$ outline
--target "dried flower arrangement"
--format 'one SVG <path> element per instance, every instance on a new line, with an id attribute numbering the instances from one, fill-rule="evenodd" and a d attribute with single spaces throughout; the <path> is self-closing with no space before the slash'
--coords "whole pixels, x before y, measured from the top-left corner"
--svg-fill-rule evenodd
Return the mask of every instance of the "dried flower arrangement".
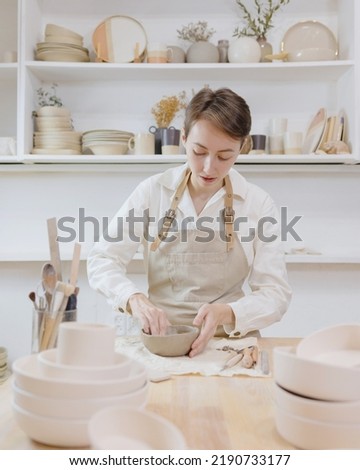
<path id="1" fill-rule="evenodd" d="M 246 6 L 244 1 L 240 0 L 236 0 L 236 2 L 240 8 L 242 16 L 242 21 L 247 24 L 241 29 L 239 25 L 235 30 L 233 36 L 246 36 L 265 37 L 268 32 L 273 26 L 273 16 L 280 8 L 288 4 L 291 0 L 280 0 L 276 1 L 272 0 L 252 0 L 254 13 L 250 12 L 250 7 Z"/>
<path id="2" fill-rule="evenodd" d="M 166 96 L 161 99 L 151 110 L 152 115 L 154 116 L 157 127 L 169 127 L 171 123 L 176 116 L 181 110 L 186 108 L 187 105 L 186 92 L 182 90 L 178 95 Z"/>
<path id="3" fill-rule="evenodd" d="M 36 90 L 38 99 L 38 106 L 40 107 L 49 106 L 62 107 L 63 105 L 62 100 L 57 95 L 57 90 L 58 84 L 54 83 L 53 83 L 50 88 L 51 91 L 47 91 L 42 87 Z"/>
<path id="4" fill-rule="evenodd" d="M 186 26 L 183 26 L 181 30 L 177 30 L 178 38 L 188 41 L 192 42 L 205 41 L 209 40 L 215 32 L 214 28 L 209 28 L 207 21 L 199 21 L 196 23 L 190 23 Z"/>

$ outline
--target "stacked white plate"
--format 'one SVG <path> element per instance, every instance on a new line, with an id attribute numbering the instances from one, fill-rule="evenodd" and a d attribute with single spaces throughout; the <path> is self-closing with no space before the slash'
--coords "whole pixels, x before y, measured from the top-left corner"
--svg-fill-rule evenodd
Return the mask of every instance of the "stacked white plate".
<path id="1" fill-rule="evenodd" d="M 275 414 L 276 427 L 280 435 L 296 447 L 303 449 L 360 449 L 360 324 L 340 325 L 329 327 L 314 333 L 300 341 L 297 348 L 279 347 L 274 349 L 274 370 L 276 407 Z"/>
<path id="2" fill-rule="evenodd" d="M 45 41 L 36 44 L 35 60 L 50 61 L 59 61 L 82 62 L 89 62 L 89 50 L 83 46 L 83 37 L 75 32 L 63 27 L 51 24 L 48 24 L 45 29 Z"/>
<path id="3" fill-rule="evenodd" d="M 74 332 L 78 346 L 65 349 L 61 344 L 61 332 L 66 330 L 59 328 L 59 349 L 52 349 L 17 359 L 13 364 L 14 381 L 13 386 L 13 414 L 19 426 L 30 438 L 47 445 L 61 447 L 85 447 L 90 445 L 88 426 L 90 418 L 97 412 L 110 406 L 119 406 L 123 408 L 140 409 L 146 405 L 149 383 L 146 368 L 140 363 L 114 351 L 115 343 L 109 342 L 108 347 L 111 356 L 105 366 L 103 362 L 96 362 L 96 359 L 103 360 L 103 351 L 99 351 L 96 346 L 97 338 L 101 337 L 100 325 L 75 324 L 68 328 L 71 336 Z M 94 354 L 84 354 L 92 348 L 94 343 Z M 75 344 L 75 340 L 70 339 L 65 345 Z M 90 360 L 87 365 L 82 365 L 87 356 Z M 73 364 L 68 364 L 68 359 Z M 89 337 L 95 339 L 89 341 Z"/>
<path id="4" fill-rule="evenodd" d="M 128 131 L 116 130 L 103 129 L 99 130 L 92 130 L 84 132 L 82 138 L 82 150 L 84 154 L 107 155 L 122 155 L 127 153 L 130 138 L 134 136 L 134 134 Z"/>
<path id="5" fill-rule="evenodd" d="M 81 139 L 82 133 L 74 131 L 73 125 L 69 109 L 61 107 L 45 107 L 38 110 L 34 119 L 35 128 L 32 154 L 46 154 L 77 155 L 81 154 Z"/>

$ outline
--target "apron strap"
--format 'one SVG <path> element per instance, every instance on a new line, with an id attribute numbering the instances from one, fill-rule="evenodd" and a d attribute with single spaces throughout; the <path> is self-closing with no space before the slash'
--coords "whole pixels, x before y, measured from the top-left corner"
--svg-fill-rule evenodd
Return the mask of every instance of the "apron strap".
<path id="1" fill-rule="evenodd" d="M 224 219 L 225 230 L 227 247 L 227 251 L 229 251 L 233 248 L 234 242 L 233 232 L 234 224 L 234 218 L 235 212 L 233 208 L 233 194 L 232 185 L 230 179 L 228 175 L 226 175 L 225 180 L 225 189 L 226 193 L 225 198 Z"/>
<path id="2" fill-rule="evenodd" d="M 183 179 L 177 188 L 169 210 L 167 210 L 163 219 L 163 224 L 157 236 L 150 246 L 150 251 L 156 251 L 162 241 L 166 239 L 167 234 L 175 218 L 178 205 L 181 198 L 184 192 L 191 174 L 191 171 L 188 169 Z M 228 174 L 225 178 L 225 189 L 226 193 L 225 198 L 225 207 L 223 212 L 227 247 L 227 251 L 230 251 L 233 247 L 234 243 L 233 234 L 234 218 L 235 212 L 233 209 L 233 195 L 232 186 Z"/>
<path id="3" fill-rule="evenodd" d="M 184 192 L 191 174 L 190 168 L 188 169 L 184 176 L 183 180 L 182 180 L 177 188 L 169 210 L 167 210 L 163 219 L 163 224 L 156 238 L 152 243 L 150 247 L 150 251 L 156 251 L 161 242 L 165 239 L 170 228 L 175 218 L 176 214 L 176 210 L 180 200 Z"/>

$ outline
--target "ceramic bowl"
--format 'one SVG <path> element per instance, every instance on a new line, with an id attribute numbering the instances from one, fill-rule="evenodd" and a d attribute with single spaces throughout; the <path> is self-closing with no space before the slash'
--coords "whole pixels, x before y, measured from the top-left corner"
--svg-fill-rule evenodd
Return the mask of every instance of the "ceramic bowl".
<path id="1" fill-rule="evenodd" d="M 59 327 L 58 339 L 56 353 L 57 362 L 65 365 L 69 365 L 91 367 L 106 367 L 114 364 L 115 356 L 115 342 L 116 334 L 115 327 L 111 325 L 92 323 L 70 322 L 62 322 Z"/>
<path id="2" fill-rule="evenodd" d="M 331 422 L 324 422 L 313 419 L 307 419 L 291 414 L 279 407 L 275 408 L 275 423 L 277 430 L 282 437 L 296 447 L 308 450 L 341 449 L 360 449 L 360 424 Z"/>
<path id="3" fill-rule="evenodd" d="M 341 401 L 353 401 L 360 400 L 360 368 L 354 369 L 321 363 L 310 359 L 299 357 L 296 353 L 295 348 L 287 347 L 276 347 L 273 352 L 273 375 L 275 382 L 287 390 L 303 396 L 320 400 Z"/>
<path id="4" fill-rule="evenodd" d="M 88 432 L 88 425 L 89 419 L 67 419 L 44 417 L 25 410 L 16 404 L 12 402 L 12 408 L 14 419 L 27 436 L 36 441 L 50 446 L 63 447 L 88 447 L 90 443 Z"/>
<path id="5" fill-rule="evenodd" d="M 187 449 L 185 438 L 178 428 L 173 424 L 162 417 L 150 412 L 134 409 L 118 407 L 110 407 L 100 411 L 91 417 L 89 424 L 89 435 L 92 448 L 100 450 L 113 449 L 119 450 L 124 449 L 130 450 L 131 449 L 183 450 Z"/>
<path id="6" fill-rule="evenodd" d="M 67 28 L 58 25 L 52 24 L 47 24 L 45 27 L 45 36 L 65 36 L 70 38 L 73 37 L 79 40 L 83 40 L 83 36 Z"/>
<path id="7" fill-rule="evenodd" d="M 71 379 L 49 378 L 43 376 L 40 370 L 37 355 L 33 354 L 15 360 L 12 367 L 16 385 L 27 392 L 46 397 L 62 399 L 77 399 L 102 398 L 129 393 L 142 388 L 148 380 L 148 376 L 146 368 L 140 363 L 134 361 L 128 376 L 111 380 L 93 380 L 75 381 Z"/>
<path id="8" fill-rule="evenodd" d="M 166 335 L 154 335 L 148 334 L 142 331 L 141 336 L 143 343 L 148 350 L 154 354 L 171 357 L 185 355 L 189 353 L 192 344 L 199 334 L 199 329 L 195 327 L 184 325 L 169 326 Z"/>
<path id="9" fill-rule="evenodd" d="M 65 117 L 70 118 L 70 112 L 67 108 L 54 106 L 43 106 L 36 111 L 36 115 L 39 117 L 48 117 L 46 116 L 53 117 Z"/>
<path id="10" fill-rule="evenodd" d="M 114 353 L 115 358 L 114 363 L 108 366 L 99 366 L 95 367 L 87 366 L 81 366 L 62 364 L 57 361 L 57 349 L 42 350 L 38 355 L 39 367 L 42 375 L 48 378 L 56 378 L 73 380 L 77 381 L 90 380 L 114 380 L 128 376 L 133 365 L 133 360 L 129 358 L 129 357 L 119 353 Z"/>
<path id="11" fill-rule="evenodd" d="M 328 364 L 346 368 L 354 368 L 354 373 L 358 368 L 358 375 L 360 372 L 360 324 L 343 324 L 328 327 L 313 333 L 301 340 L 298 345 L 295 353 L 300 357 Z"/>
<path id="12" fill-rule="evenodd" d="M 149 386 L 149 382 L 139 389 L 129 393 L 116 396 L 112 396 L 101 398 L 73 398 L 75 399 L 68 398 L 64 399 L 60 398 L 51 398 L 38 395 L 25 391 L 13 383 L 13 402 L 24 410 L 35 414 L 41 416 L 52 418 L 81 419 L 88 419 L 96 412 L 104 408 L 111 406 L 118 406 L 139 408 L 143 408 L 147 401 Z"/>
<path id="13" fill-rule="evenodd" d="M 88 143 L 86 144 L 86 148 L 90 149 L 94 155 L 123 155 L 127 153 L 128 149 L 128 144 L 126 140 L 126 142 L 110 143 L 102 143 L 96 144 Z"/>
<path id="14" fill-rule="evenodd" d="M 349 401 L 343 402 L 318 400 L 309 398 L 295 394 L 275 384 L 274 387 L 275 401 L 277 406 L 288 413 L 305 418 L 325 422 L 334 422 L 350 424 L 351 423 L 360 425 L 360 400 L 356 401 Z"/>

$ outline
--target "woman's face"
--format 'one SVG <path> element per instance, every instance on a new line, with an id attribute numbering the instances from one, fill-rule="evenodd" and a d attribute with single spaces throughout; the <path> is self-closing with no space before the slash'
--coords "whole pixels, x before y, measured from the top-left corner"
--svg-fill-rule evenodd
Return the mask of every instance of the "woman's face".
<path id="1" fill-rule="evenodd" d="M 187 137 L 183 139 L 189 166 L 192 172 L 191 182 L 195 189 L 206 191 L 216 191 L 222 187 L 224 178 L 232 167 L 240 151 L 242 141 L 234 139 L 226 134 L 212 123 L 206 120 L 199 120 L 192 127 Z"/>

